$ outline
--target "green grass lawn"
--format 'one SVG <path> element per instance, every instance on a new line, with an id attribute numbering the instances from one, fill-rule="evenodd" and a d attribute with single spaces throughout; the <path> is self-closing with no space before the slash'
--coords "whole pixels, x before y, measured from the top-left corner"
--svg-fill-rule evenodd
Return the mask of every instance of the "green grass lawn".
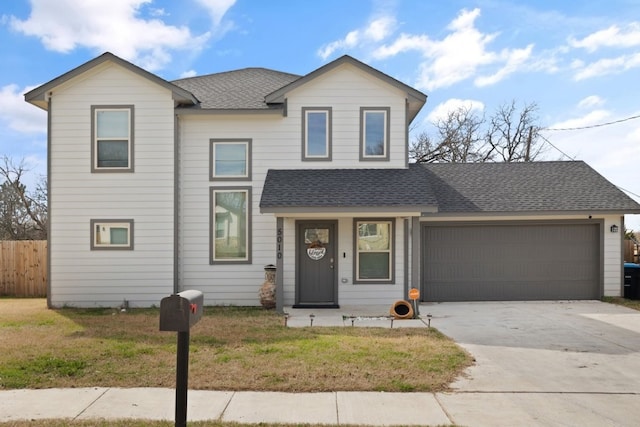
<path id="1" fill-rule="evenodd" d="M 206 307 L 204 318 L 191 330 L 189 389 L 309 392 L 332 391 L 385 391 L 392 392 L 443 391 L 472 361 L 468 354 L 434 328 L 381 328 L 325 327 L 287 328 L 281 315 L 259 308 Z M 123 312 L 112 309 L 72 309 L 48 310 L 43 299 L 0 299 L 0 341 L 13 343 L 0 353 L 0 389 L 71 387 L 175 387 L 176 332 L 159 332 L 158 309 L 136 309 Z"/>

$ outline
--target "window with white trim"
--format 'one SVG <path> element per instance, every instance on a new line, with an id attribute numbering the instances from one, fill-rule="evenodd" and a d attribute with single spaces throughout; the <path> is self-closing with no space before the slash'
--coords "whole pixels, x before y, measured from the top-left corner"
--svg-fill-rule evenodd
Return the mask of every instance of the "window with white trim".
<path id="1" fill-rule="evenodd" d="M 91 106 L 92 116 L 92 163 L 91 168 L 93 172 L 133 172 L 133 132 L 134 108 L 131 104 L 122 106 Z"/>
<path id="2" fill-rule="evenodd" d="M 355 239 L 355 260 L 354 283 L 393 283 L 395 279 L 394 276 L 394 231 L 395 219 L 361 219 L 354 221 Z"/>
<path id="3" fill-rule="evenodd" d="M 210 192 L 211 216 L 210 239 L 210 264 L 237 263 L 251 263 L 251 257 L 251 187 L 211 187 Z"/>
<path id="4" fill-rule="evenodd" d="M 210 139 L 210 180 L 251 180 L 251 139 Z"/>
<path id="5" fill-rule="evenodd" d="M 106 249 L 133 250 L 133 219 L 121 220 L 116 219 L 100 220 L 90 220 L 91 232 L 91 250 Z"/>
<path id="6" fill-rule="evenodd" d="M 332 130 L 332 111 L 331 107 L 302 107 L 302 161 L 307 160 L 322 161 L 331 160 L 331 146 L 332 140 L 331 136 Z"/>
<path id="7" fill-rule="evenodd" d="M 390 108 L 386 107 L 361 107 L 360 112 L 360 160 L 389 160 L 389 138 L 390 140 L 389 120 Z"/>

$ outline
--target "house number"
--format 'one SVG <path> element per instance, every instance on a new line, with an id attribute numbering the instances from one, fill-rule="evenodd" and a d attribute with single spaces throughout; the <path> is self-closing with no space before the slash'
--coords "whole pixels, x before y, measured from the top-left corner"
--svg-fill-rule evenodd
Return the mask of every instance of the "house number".
<path id="1" fill-rule="evenodd" d="M 283 238 L 282 235 L 283 233 L 282 228 L 278 228 L 277 231 L 277 259 L 282 259 L 282 242 Z"/>

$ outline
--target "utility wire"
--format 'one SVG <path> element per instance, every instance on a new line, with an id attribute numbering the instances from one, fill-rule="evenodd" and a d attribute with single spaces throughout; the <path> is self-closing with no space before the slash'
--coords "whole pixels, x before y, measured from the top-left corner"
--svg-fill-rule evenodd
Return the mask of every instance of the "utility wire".
<path id="1" fill-rule="evenodd" d="M 591 125 L 587 126 L 567 128 L 545 128 L 540 130 L 553 131 L 570 131 L 588 129 L 606 126 L 624 122 L 640 118 L 640 115 L 633 116 L 618 120 L 609 122 Z"/>
<path id="2" fill-rule="evenodd" d="M 640 195 L 635 193 L 631 191 L 618 186 L 615 186 L 619 189 L 636 197 L 640 198 Z"/>
<path id="3" fill-rule="evenodd" d="M 577 160 L 576 159 L 570 156 L 550 142 L 547 138 L 540 134 L 537 135 L 540 137 L 548 144 L 563 155 L 573 161 Z M 621 187 L 614 184 L 618 189 L 624 192 L 634 196 L 640 198 L 640 195 L 635 193 L 632 191 Z"/>
<path id="4" fill-rule="evenodd" d="M 537 135 L 540 137 L 548 144 L 563 155 L 569 159 L 573 161 L 577 160 L 571 156 L 567 154 L 563 151 L 557 147 L 547 139 L 547 138 L 540 134 Z"/>

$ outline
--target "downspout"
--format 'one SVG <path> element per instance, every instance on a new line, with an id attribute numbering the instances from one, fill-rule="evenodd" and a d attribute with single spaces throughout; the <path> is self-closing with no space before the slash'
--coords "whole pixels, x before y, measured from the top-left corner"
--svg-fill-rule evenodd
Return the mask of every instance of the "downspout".
<path id="1" fill-rule="evenodd" d="M 403 274 L 404 278 L 404 283 L 403 298 L 407 298 L 409 291 L 409 263 L 410 259 L 409 248 L 409 241 L 410 237 L 409 226 L 409 219 L 405 218 L 403 221 L 404 237 L 403 235 L 404 244 L 403 248 L 404 256 L 404 270 Z"/>
<path id="2" fill-rule="evenodd" d="M 47 115 L 47 207 L 47 229 L 47 280 L 46 287 L 47 307 L 52 309 L 52 299 L 51 295 L 52 291 L 51 266 L 52 253 L 51 246 L 52 239 L 51 234 L 52 226 L 52 204 L 51 202 L 52 198 L 51 183 L 52 173 L 51 162 L 52 157 L 51 153 L 52 145 L 52 139 L 51 135 L 52 129 L 52 92 L 49 92 Z"/>
<path id="3" fill-rule="evenodd" d="M 422 289 L 421 278 L 421 272 L 420 270 L 422 266 L 420 246 L 421 246 L 420 224 L 419 217 L 413 217 L 411 227 L 411 257 L 412 263 L 411 273 L 412 287 L 420 289 L 420 301 L 425 302 L 425 289 Z"/>
<path id="4" fill-rule="evenodd" d="M 173 234 L 173 292 L 174 294 L 178 293 L 180 289 L 179 282 L 179 221 L 180 181 L 179 177 L 180 167 L 180 124 L 178 114 L 174 114 L 174 191 Z"/>
<path id="5" fill-rule="evenodd" d="M 405 161 L 405 168 L 408 168 L 409 162 L 409 124 L 410 126 L 409 119 L 409 102 L 407 97 L 405 100 L 405 145 L 404 149 Z"/>

